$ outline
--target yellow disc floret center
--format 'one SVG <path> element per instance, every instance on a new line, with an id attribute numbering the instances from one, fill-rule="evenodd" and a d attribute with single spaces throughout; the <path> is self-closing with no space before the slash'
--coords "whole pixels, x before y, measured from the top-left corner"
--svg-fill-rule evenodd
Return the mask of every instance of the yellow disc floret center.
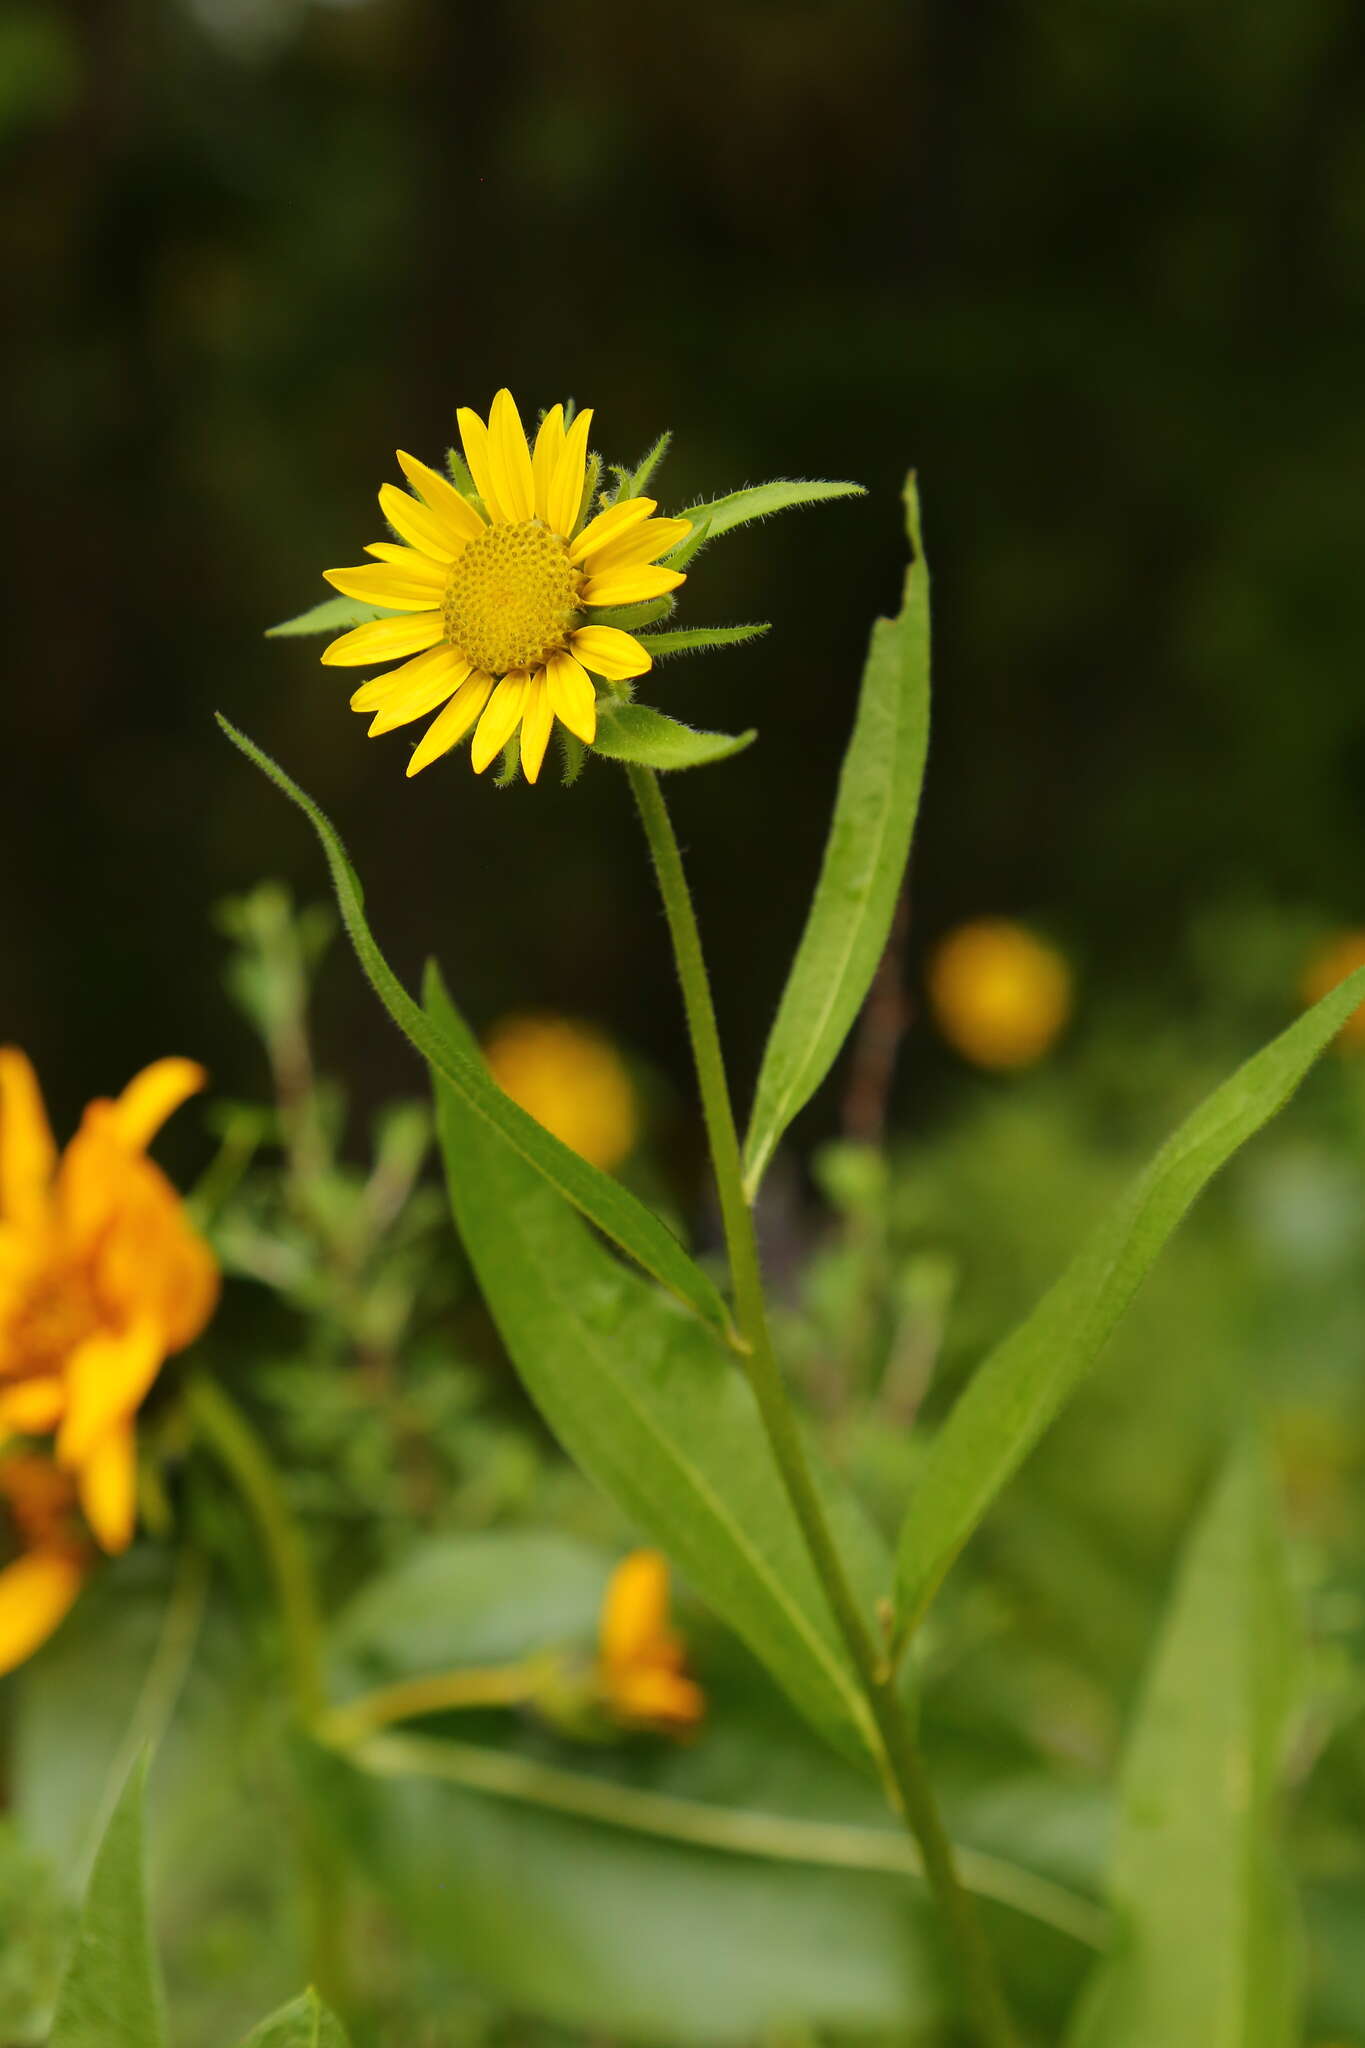
<path id="1" fill-rule="evenodd" d="M 555 650 L 563 648 L 574 621 L 581 574 L 568 560 L 568 543 L 538 520 L 493 525 L 466 546 L 451 568 L 442 605 L 448 641 L 478 668 L 499 676 L 516 669 L 533 668 Z"/>

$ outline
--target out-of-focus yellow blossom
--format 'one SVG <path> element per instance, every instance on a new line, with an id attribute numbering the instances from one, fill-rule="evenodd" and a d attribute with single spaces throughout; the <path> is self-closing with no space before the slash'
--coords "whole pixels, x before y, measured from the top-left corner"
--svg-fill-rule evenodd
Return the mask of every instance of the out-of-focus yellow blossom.
<path id="1" fill-rule="evenodd" d="M 32 1655 L 65 1618 L 79 1592 L 88 1567 L 90 1548 L 77 1518 L 75 1480 L 45 1455 L 13 1450 L 0 1453 L 0 1538 L 7 1522 L 20 1554 L 0 1569 L 0 1675 L 9 1671 Z"/>
<path id="2" fill-rule="evenodd" d="M 1350 974 L 1365 965 L 1365 929 L 1347 929 L 1336 934 L 1319 945 L 1309 957 L 1301 977 L 1300 995 L 1305 1006 L 1311 1006 L 1325 996 Z M 1355 1051 L 1365 1047 L 1365 1002 L 1355 1010 L 1342 1028 L 1336 1042 L 1342 1051 Z"/>
<path id="3" fill-rule="evenodd" d="M 994 1070 L 1020 1069 L 1039 1060 L 1052 1046 L 1068 1021 L 1072 1004 L 1072 978 L 1062 954 L 1017 924 L 1001 919 L 981 919 L 955 929 L 938 945 L 929 964 L 928 985 L 933 1011 L 942 1035 L 960 1054 L 977 1065 Z"/>
<path id="4" fill-rule="evenodd" d="M 700 1687 L 686 1673 L 685 1645 L 669 1624 L 669 1570 L 662 1553 L 641 1549 L 626 1556 L 613 1572 L 604 1601 L 599 1627 L 599 1679 L 603 1698 L 614 1718 L 629 1725 L 678 1732 L 693 1728 L 705 1714 L 705 1698 Z"/>
<path id="5" fill-rule="evenodd" d="M 686 578 L 657 562 L 692 530 L 688 519 L 653 518 L 657 502 L 644 496 L 612 504 L 584 523 L 590 409 L 578 413 L 566 429 L 563 406 L 548 411 L 530 448 L 511 392 L 502 389 L 493 401 L 487 424 L 467 407 L 456 416 L 477 505 L 442 475 L 400 450 L 396 458 L 416 496 L 388 483 L 378 492 L 381 511 L 404 545 L 385 541 L 366 546 L 373 563 L 324 573 L 340 593 L 402 614 L 361 624 L 327 646 L 324 664 L 369 667 L 404 657 L 402 665 L 354 692 L 351 708 L 373 715 L 371 737 L 409 723 L 441 707 L 408 761 L 407 775 L 414 775 L 453 747 L 476 722 L 471 751 L 473 769 L 481 773 L 520 730 L 520 761 L 528 782 L 536 782 L 556 717 L 585 744 L 597 736 L 595 675 L 614 682 L 642 676 L 653 666 L 650 654 L 626 631 L 589 621 L 593 608 L 626 606 L 668 594 Z"/>
<path id="6" fill-rule="evenodd" d="M 103 1550 L 114 1554 L 131 1542 L 135 1517 L 135 1414 L 167 1356 L 182 1349 L 201 1331 L 216 1305 L 219 1281 L 214 1256 L 188 1224 L 179 1196 L 144 1149 L 170 1114 L 205 1082 L 202 1068 L 185 1059 L 162 1059 L 140 1072 L 117 1099 L 91 1102 L 76 1134 L 59 1157 L 32 1066 L 17 1049 L 0 1049 L 0 1439 L 54 1435 L 55 1464 L 71 1477 L 84 1518 Z"/>
<path id="7" fill-rule="evenodd" d="M 502 1090 L 555 1136 L 601 1170 L 611 1171 L 631 1153 L 639 1137 L 639 1109 L 636 1091 L 624 1063 L 608 1039 L 586 1026 L 558 1016 L 511 1016 L 494 1025 L 483 1046 L 489 1068 Z"/>

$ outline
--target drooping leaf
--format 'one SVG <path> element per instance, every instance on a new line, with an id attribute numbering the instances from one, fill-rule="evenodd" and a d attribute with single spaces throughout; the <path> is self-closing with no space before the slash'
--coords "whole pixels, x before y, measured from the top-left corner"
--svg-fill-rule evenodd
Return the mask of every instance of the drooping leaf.
<path id="1" fill-rule="evenodd" d="M 1250 1438 L 1232 1455 L 1193 1532 L 1126 1750 L 1110 1889 L 1120 1928 L 1112 1956 L 1097 1967 L 1072 2036 L 1073 2048 L 1288 2048 L 1301 2037 L 1296 2028 L 1296 1928 L 1276 1842 L 1277 1807 L 1294 1647 L 1284 1541 L 1261 1447 Z"/>
<path id="2" fill-rule="evenodd" d="M 609 1253 L 465 1098 L 437 1075 L 438 1125 L 455 1219 L 496 1325 L 527 1388 L 568 1453 L 680 1567 L 711 1607 L 745 1640 L 816 1726 L 847 1752 L 876 1754 L 877 1738 L 844 1645 L 829 1611 L 766 1440 L 752 1394 L 730 1351 Z M 869 1612 L 885 1579 L 881 1548 L 844 1503 L 834 1517 L 850 1568 Z M 446 1040 L 463 1029 L 433 968 L 424 994 Z"/>
<path id="3" fill-rule="evenodd" d="M 736 735 L 693 729 L 647 706 L 631 702 L 606 700 L 599 705 L 595 749 L 606 757 L 662 770 L 698 767 L 728 758 L 747 748 L 757 736 L 755 729 Z"/>
<path id="4" fill-rule="evenodd" d="M 918 499 L 913 474 L 905 486 L 907 529 L 913 552 L 899 615 L 874 624 L 853 732 L 846 752 L 819 882 L 763 1058 L 745 1149 L 746 1190 L 752 1199 L 782 1133 L 824 1079 L 854 1022 L 874 976 L 892 926 L 919 803 L 929 726 L 929 580 L 921 543 Z"/>
<path id="5" fill-rule="evenodd" d="M 145 1764 L 139 1764 L 129 1775 L 96 1854 L 73 1950 L 60 1988 L 49 2048 L 164 2048 L 166 2038 L 161 1985 L 152 1943 L 146 1888 L 143 1828 Z"/>
<path id="6" fill-rule="evenodd" d="M 355 625 L 376 619 L 400 615 L 391 609 L 342 595 L 321 601 L 300 614 L 267 630 L 266 638 L 330 634 L 340 634 Z"/>
<path id="7" fill-rule="evenodd" d="M 1159 1251 L 1205 1186 L 1232 1155 L 1282 1107 L 1365 994 L 1365 968 L 1331 992 L 1215 1090 L 1155 1156 L 1027 1319 L 979 1367 L 929 1451 L 902 1531 L 899 1566 L 902 1627 L 915 1626 L 948 1569 L 995 1499 L 1092 1365 Z"/>
<path id="8" fill-rule="evenodd" d="M 658 1281 L 720 1331 L 729 1330 L 729 1315 L 718 1292 L 656 1215 L 618 1183 L 589 1164 L 519 1108 L 496 1086 L 477 1052 L 451 1042 L 398 982 L 374 939 L 364 915 L 363 892 L 340 839 L 322 810 L 266 755 L 219 714 L 218 723 L 235 745 L 304 812 L 319 837 L 330 869 L 344 923 L 365 974 L 396 1025 L 434 1069 L 543 1176 Z"/>
<path id="9" fill-rule="evenodd" d="M 656 634 L 638 634 L 639 644 L 657 659 L 674 654 L 716 647 L 740 644 L 760 637 L 770 630 L 770 622 L 756 622 L 727 627 L 700 627 Z"/>
<path id="10" fill-rule="evenodd" d="M 683 508 L 681 515 L 693 521 L 695 525 L 706 524 L 708 538 L 712 539 L 741 525 L 790 509 L 840 498 L 865 494 L 864 487 L 856 483 L 795 480 L 776 480 L 760 486 L 746 488 L 710 502 Z"/>
<path id="11" fill-rule="evenodd" d="M 240 2048 L 349 2048 L 348 2037 L 340 2023 L 312 1989 L 261 2022 L 243 2042 Z"/>

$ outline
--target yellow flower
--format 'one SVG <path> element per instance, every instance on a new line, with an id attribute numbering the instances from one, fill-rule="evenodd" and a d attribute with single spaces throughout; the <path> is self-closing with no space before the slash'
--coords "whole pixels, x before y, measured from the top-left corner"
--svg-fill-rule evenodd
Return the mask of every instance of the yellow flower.
<path id="1" fill-rule="evenodd" d="M 405 546 L 382 541 L 366 547 L 376 563 L 325 572 L 341 593 L 403 614 L 361 624 L 328 646 L 323 663 L 362 667 L 407 656 L 400 667 L 354 692 L 351 708 L 373 714 L 371 737 L 413 721 L 442 705 L 407 764 L 410 777 L 448 751 L 473 725 L 472 766 L 481 773 L 519 730 L 521 765 L 529 782 L 537 780 L 555 718 L 586 744 L 596 738 L 596 676 L 619 682 L 647 673 L 652 657 L 621 629 L 584 622 L 584 610 L 628 605 L 665 595 L 686 580 L 682 574 L 655 564 L 691 530 L 687 519 L 655 519 L 656 501 L 642 497 L 611 505 L 583 524 L 590 411 L 579 412 L 566 430 L 562 405 L 547 413 L 531 450 L 510 392 L 503 388 L 493 401 L 487 425 L 468 407 L 457 414 L 465 458 L 483 509 L 435 471 L 401 450 L 396 457 L 416 496 L 387 483 L 379 492 L 380 509 Z"/>
<path id="2" fill-rule="evenodd" d="M 940 943 L 929 965 L 928 983 L 931 1002 L 942 1035 L 962 1056 L 983 1067 L 1000 1070 L 1021 1068 L 1037 1061 L 1049 1050 L 1069 1019 L 1072 996 L 1071 973 L 1061 954 L 1022 927 L 1006 920 L 984 919 L 959 927 Z"/>
<path id="3" fill-rule="evenodd" d="M 76 1482 L 45 1456 L 14 1451 L 0 1456 L 0 1498 L 18 1543 L 20 1555 L 0 1570 L 0 1675 L 11 1670 L 34 1653 L 62 1621 L 76 1599 L 87 1571 L 89 1551 L 75 1520 Z"/>
<path id="4" fill-rule="evenodd" d="M 606 1704 L 617 1719 L 629 1725 L 681 1732 L 694 1727 L 705 1714 L 705 1698 L 699 1686 L 686 1674 L 684 1644 L 669 1625 L 669 1573 L 665 1558 L 655 1550 L 639 1550 L 628 1555 L 615 1569 L 607 1589 L 599 1625 L 599 1681 Z"/>
<path id="5" fill-rule="evenodd" d="M 186 1059 L 160 1059 L 137 1076 L 116 1100 L 90 1103 L 76 1135 L 59 1158 L 33 1069 L 22 1052 L 0 1048 L 0 1436 L 56 1434 L 55 1461 L 71 1475 L 86 1520 L 103 1550 L 117 1553 L 131 1541 L 135 1516 L 135 1414 L 165 1359 L 197 1337 L 216 1305 L 219 1275 L 210 1250 L 190 1228 L 175 1189 L 144 1152 L 167 1116 L 205 1082 L 202 1069 Z"/>
<path id="6" fill-rule="evenodd" d="M 1316 948 L 1306 964 L 1301 981 L 1300 995 L 1305 1006 L 1311 1006 L 1327 994 L 1349 975 L 1365 964 L 1365 930 L 1350 929 L 1338 933 Z M 1357 1050 L 1365 1046 L 1365 1003 L 1352 1013 L 1340 1033 L 1337 1042 L 1342 1051 Z"/>
<path id="7" fill-rule="evenodd" d="M 636 1094 L 628 1072 L 609 1040 L 587 1027 L 559 1017 L 512 1016 L 495 1025 L 485 1041 L 485 1056 L 494 1078 L 507 1095 L 559 1139 L 601 1170 L 611 1171 L 633 1151 L 640 1130 Z"/>

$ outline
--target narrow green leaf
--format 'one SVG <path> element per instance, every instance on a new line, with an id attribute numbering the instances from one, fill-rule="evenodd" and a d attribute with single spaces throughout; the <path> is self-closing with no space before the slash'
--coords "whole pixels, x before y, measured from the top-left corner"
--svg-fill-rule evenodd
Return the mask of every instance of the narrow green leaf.
<path id="1" fill-rule="evenodd" d="M 661 559 L 661 565 L 676 571 L 684 571 L 713 536 L 710 520 L 705 518 L 694 519 L 692 531 Z"/>
<path id="2" fill-rule="evenodd" d="M 1190 1116 L 1123 1196 L 1036 1308 L 975 1373 L 930 1450 L 902 1532 L 899 1567 L 901 1610 L 906 1630 L 915 1626 L 950 1566 L 997 1496 L 1094 1362 L 1156 1256 L 1203 1188 L 1232 1155 L 1281 1108 L 1365 994 L 1364 968 L 1323 999 L 1232 1075 Z"/>
<path id="3" fill-rule="evenodd" d="M 146 1761 L 131 1771 L 96 1854 L 74 1946 L 59 1993 L 49 2048 L 164 2048 L 166 2037 L 160 1981 L 151 1936 L 144 1863 L 143 1812 Z"/>
<path id="4" fill-rule="evenodd" d="M 770 622 L 757 622 L 727 627 L 701 627 L 657 634 L 640 634 L 639 645 L 656 658 L 664 658 L 673 654 L 714 647 L 740 644 L 760 637 L 770 630 Z"/>
<path id="5" fill-rule="evenodd" d="M 666 455 L 671 444 L 672 436 L 671 431 L 665 431 L 648 451 L 634 471 L 625 479 L 620 496 L 622 501 L 640 497 Z"/>
<path id="6" fill-rule="evenodd" d="M 355 625 L 376 619 L 400 615 L 390 609 L 340 595 L 316 604 L 304 612 L 267 630 L 265 637 L 271 638 L 340 633 Z"/>
<path id="7" fill-rule="evenodd" d="M 606 700 L 599 705 L 595 749 L 606 757 L 665 770 L 695 767 L 726 759 L 747 748 L 757 736 L 755 728 L 735 736 L 691 728 L 647 706 L 631 702 Z"/>
<path id="8" fill-rule="evenodd" d="M 219 714 L 218 722 L 227 736 L 309 819 L 324 849 L 345 925 L 362 968 L 393 1021 L 425 1059 L 458 1090 L 478 1117 L 493 1123 L 515 1150 L 613 1241 L 665 1287 L 721 1332 L 729 1331 L 729 1316 L 719 1293 L 657 1216 L 623 1187 L 550 1135 L 497 1087 L 476 1051 L 464 1050 L 444 1036 L 398 981 L 375 941 L 364 916 L 363 892 L 339 836 L 321 809 L 274 762 Z"/>
<path id="9" fill-rule="evenodd" d="M 864 487 L 856 483 L 795 480 L 776 480 L 760 486 L 747 488 L 708 503 L 683 508 L 681 515 L 690 519 L 696 524 L 705 522 L 711 540 L 738 526 L 790 509 L 845 497 L 865 494 Z"/>
<path id="10" fill-rule="evenodd" d="M 1297 2040 L 1296 1926 L 1276 1843 L 1278 1798 L 1295 1643 L 1283 1534 L 1260 1446 L 1252 1439 L 1233 1454 L 1193 1533 L 1125 1753 L 1110 1893 L 1121 1925 L 1118 1942 L 1089 1985 L 1072 2038 L 1073 2048 L 1289 2048 Z"/>
<path id="11" fill-rule="evenodd" d="M 921 542 L 918 499 L 913 473 L 905 485 L 906 527 L 913 551 L 898 616 L 874 623 L 853 732 L 846 752 L 819 882 L 762 1063 L 745 1149 L 746 1190 L 752 1199 L 782 1133 L 825 1078 L 859 1012 L 890 932 L 913 833 L 924 770 L 929 724 L 929 579 Z"/>
<path id="12" fill-rule="evenodd" d="M 241 2048 L 349 2048 L 348 2037 L 340 2023 L 311 1989 L 260 2023 L 241 2044 Z"/>
<path id="13" fill-rule="evenodd" d="M 437 1076 L 438 1126 L 456 1223 L 501 1336 L 532 1397 L 571 1457 L 676 1561 L 704 1599 L 745 1640 L 816 1726 L 845 1751 L 876 1754 L 876 1733 L 770 1452 L 750 1389 L 729 1352 L 697 1321 L 685 1317 L 607 1251 L 458 1092 Z M 841 1541 L 870 1611 L 887 1569 L 878 1542 L 847 1513 L 836 1511 Z M 433 967 L 428 969 L 425 1000 L 446 1041 L 463 1030 Z"/>
<path id="14" fill-rule="evenodd" d="M 452 445 L 446 450 L 446 464 L 449 475 L 456 489 L 468 498 L 482 511 L 483 502 L 477 491 L 470 471 L 462 453 Z"/>
<path id="15" fill-rule="evenodd" d="M 592 608 L 591 624 L 613 626 L 627 631 L 634 632 L 670 617 L 676 608 L 676 599 L 670 594 L 657 599 L 620 607 Z"/>

